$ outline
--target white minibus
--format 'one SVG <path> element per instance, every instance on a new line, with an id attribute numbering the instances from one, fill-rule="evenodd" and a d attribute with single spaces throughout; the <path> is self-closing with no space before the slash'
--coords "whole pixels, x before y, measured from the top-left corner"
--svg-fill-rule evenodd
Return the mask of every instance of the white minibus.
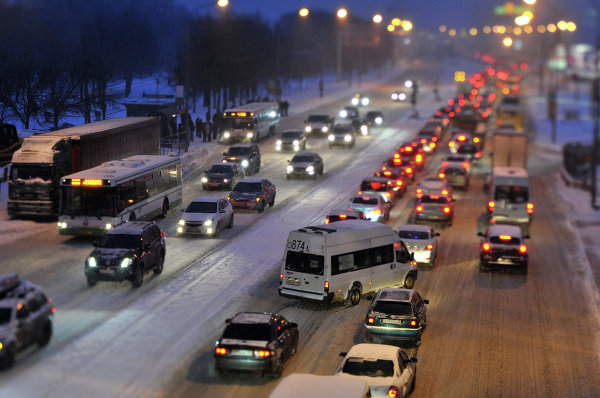
<path id="1" fill-rule="evenodd" d="M 417 266 L 412 255 L 390 225 L 377 224 L 364 220 L 346 220 L 332 224 L 304 227 L 290 232 L 284 252 L 280 275 L 279 295 L 286 297 L 306 299 L 324 302 L 330 302 L 334 300 L 344 300 L 353 305 L 358 304 L 362 294 L 373 292 L 383 287 L 398 286 L 412 288 L 417 277 Z"/>

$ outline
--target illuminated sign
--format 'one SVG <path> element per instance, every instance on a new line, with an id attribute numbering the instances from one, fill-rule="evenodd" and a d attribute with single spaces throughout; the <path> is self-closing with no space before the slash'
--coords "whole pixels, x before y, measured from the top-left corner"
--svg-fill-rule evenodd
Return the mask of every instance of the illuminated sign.
<path id="1" fill-rule="evenodd" d="M 100 186 L 104 185 L 104 180 L 100 179 L 83 179 L 75 178 L 70 180 L 70 185 L 73 186 Z"/>

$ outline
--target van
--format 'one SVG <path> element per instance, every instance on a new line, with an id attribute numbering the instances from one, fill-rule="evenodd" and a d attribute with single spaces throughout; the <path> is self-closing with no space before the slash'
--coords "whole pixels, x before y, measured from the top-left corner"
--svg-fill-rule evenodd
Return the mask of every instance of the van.
<path id="1" fill-rule="evenodd" d="M 531 200 L 531 187 L 527 171 L 523 168 L 517 167 L 494 167 L 492 172 L 490 193 L 488 203 L 488 212 L 491 223 L 516 224 L 529 224 L 532 218 L 534 206 Z"/>
<path id="2" fill-rule="evenodd" d="M 369 386 L 366 379 L 357 379 L 335 376 L 327 376 L 307 374 L 291 374 L 283 379 L 268 398 L 365 398 L 370 397 Z"/>
<path id="3" fill-rule="evenodd" d="M 417 264 L 412 255 L 390 226 L 363 220 L 347 220 L 329 224 L 304 227 L 290 232 L 286 245 L 281 266 L 279 293 L 282 297 L 305 299 L 329 303 L 335 300 L 345 301 L 352 305 L 357 305 L 362 295 L 386 287 L 396 286 L 412 288 L 417 277 Z"/>

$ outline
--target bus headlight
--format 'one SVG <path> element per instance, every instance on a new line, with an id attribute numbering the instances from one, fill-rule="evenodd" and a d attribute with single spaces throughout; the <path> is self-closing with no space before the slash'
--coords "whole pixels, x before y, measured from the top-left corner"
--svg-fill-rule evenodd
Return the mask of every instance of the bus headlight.
<path id="1" fill-rule="evenodd" d="M 308 172 L 310 174 L 314 173 L 314 167 L 311 165 L 306 168 L 306 172 Z"/>
<path id="2" fill-rule="evenodd" d="M 122 259 L 120 266 L 122 268 L 126 268 L 130 266 L 132 262 L 132 259 L 128 257 L 126 257 Z"/>
<path id="3" fill-rule="evenodd" d="M 401 93 L 401 95 L 400 93 L 398 97 L 400 101 L 401 99 L 402 101 L 406 99 L 406 95 L 405 93 Z"/>
<path id="4" fill-rule="evenodd" d="M 95 268 L 97 266 L 97 262 L 95 258 L 96 257 L 88 257 L 87 262 L 88 267 L 93 268 Z"/>
<path id="5" fill-rule="evenodd" d="M 180 221 L 179 219 L 178 225 L 183 226 L 185 226 L 185 220 L 181 219 Z"/>
<path id="6" fill-rule="evenodd" d="M 253 132 L 248 132 L 247 134 L 247 138 L 252 138 L 253 136 Z"/>
<path id="7" fill-rule="evenodd" d="M 375 123 L 379 125 L 382 124 L 383 120 L 381 117 L 376 117 L 375 119 Z"/>
<path id="8" fill-rule="evenodd" d="M 367 97 L 363 98 L 362 98 L 361 102 L 363 106 L 367 106 L 368 105 L 370 101 L 369 98 L 365 98 Z"/>
<path id="9" fill-rule="evenodd" d="M 57 224 L 59 229 L 63 229 L 67 228 L 67 223 L 65 222 L 60 222 L 60 220 Z"/>
<path id="10" fill-rule="evenodd" d="M 246 168 L 246 166 L 247 168 L 249 164 L 248 160 L 244 159 L 241 163 L 242 167 Z"/>
<path id="11" fill-rule="evenodd" d="M 397 100 L 398 99 L 398 95 L 397 93 L 393 93 L 391 96 L 392 101 L 393 100 Z"/>
<path id="12" fill-rule="evenodd" d="M 328 140 L 332 142 L 335 140 L 335 136 L 332 134 L 331 133 L 328 137 Z"/>
<path id="13" fill-rule="evenodd" d="M 351 102 L 353 106 L 354 105 L 358 105 L 359 101 L 358 98 L 352 98 Z"/>
<path id="14" fill-rule="evenodd" d="M 282 141 L 281 140 L 277 140 L 276 143 L 277 146 L 281 146 L 282 145 Z"/>
<path id="15" fill-rule="evenodd" d="M 286 168 L 286 171 L 289 173 L 293 172 L 293 167 L 292 165 L 288 165 Z"/>
<path id="16" fill-rule="evenodd" d="M 224 178 L 223 182 L 226 183 L 228 183 L 228 179 L 226 178 Z"/>
<path id="17" fill-rule="evenodd" d="M 299 141 L 298 140 L 294 140 L 293 142 L 293 146 L 298 146 L 299 145 Z"/>
<path id="18" fill-rule="evenodd" d="M 344 141 L 346 142 L 350 142 L 352 140 L 352 136 L 348 134 L 347 133 L 344 137 Z"/>
<path id="19" fill-rule="evenodd" d="M 323 128 L 321 129 L 323 133 L 325 133 L 329 131 L 329 128 L 327 126 L 323 126 L 325 127 L 321 127 Z"/>
<path id="20" fill-rule="evenodd" d="M 106 223 L 105 226 L 105 230 L 107 230 L 107 231 L 112 229 L 113 227 L 111 223 Z"/>
<path id="21" fill-rule="evenodd" d="M 205 226 L 211 226 L 213 224 L 213 220 L 211 219 L 209 219 L 205 221 Z"/>
<path id="22" fill-rule="evenodd" d="M 183 227 L 178 227 L 177 229 L 177 233 L 181 234 L 182 232 L 183 234 Z"/>
<path id="23" fill-rule="evenodd" d="M 340 117 L 342 118 L 346 118 L 348 116 L 348 112 L 345 110 L 341 110 L 339 113 Z"/>
<path id="24" fill-rule="evenodd" d="M 306 126 L 305 128 L 305 132 L 310 133 L 312 131 L 312 127 L 310 126 Z"/>
<path id="25" fill-rule="evenodd" d="M 294 148 L 293 146 L 294 151 L 299 151 L 300 148 L 298 147 L 300 146 L 294 145 Z"/>
<path id="26" fill-rule="evenodd" d="M 208 178 L 206 177 L 202 177 L 201 179 L 202 183 L 206 183 L 208 182 Z"/>
<path id="27" fill-rule="evenodd" d="M 229 131 L 225 131 L 223 134 L 223 137 L 226 139 L 230 138 L 230 133 Z"/>

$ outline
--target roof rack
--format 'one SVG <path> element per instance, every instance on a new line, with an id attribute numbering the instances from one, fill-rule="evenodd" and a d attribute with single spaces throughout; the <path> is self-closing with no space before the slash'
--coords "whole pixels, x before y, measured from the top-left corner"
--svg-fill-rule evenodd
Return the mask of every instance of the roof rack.
<path id="1" fill-rule="evenodd" d="M 322 235 L 326 233 L 333 233 L 337 231 L 336 229 L 326 228 L 318 226 L 309 226 L 298 229 L 301 232 L 309 232 L 309 230 L 314 233 Z"/>

